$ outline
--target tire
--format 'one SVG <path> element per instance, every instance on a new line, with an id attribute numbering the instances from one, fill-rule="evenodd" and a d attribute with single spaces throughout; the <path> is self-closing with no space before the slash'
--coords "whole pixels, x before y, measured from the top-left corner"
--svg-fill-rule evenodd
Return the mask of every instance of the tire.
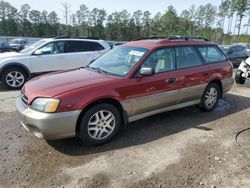
<path id="1" fill-rule="evenodd" d="M 237 70 L 235 74 L 235 82 L 238 84 L 244 84 L 246 80 L 246 78 L 242 77 L 243 72 L 241 70 Z"/>
<path id="2" fill-rule="evenodd" d="M 83 143 L 87 144 L 88 145 L 99 145 L 107 143 L 115 137 L 119 131 L 121 126 L 121 117 L 120 113 L 116 107 L 110 104 L 104 103 L 91 107 L 85 114 L 84 114 L 81 120 L 77 135 Z"/>
<path id="3" fill-rule="evenodd" d="M 21 89 L 25 83 L 28 79 L 28 75 L 24 69 L 17 67 L 12 67 L 14 68 L 9 68 L 3 71 L 3 73 L 1 79 L 3 84 L 5 88 L 14 90 L 17 89 Z"/>
<path id="4" fill-rule="evenodd" d="M 200 109 L 204 111 L 210 111 L 214 110 L 217 106 L 221 95 L 221 91 L 219 87 L 216 83 L 210 83 L 206 88 L 201 99 L 201 101 L 199 105 Z"/>

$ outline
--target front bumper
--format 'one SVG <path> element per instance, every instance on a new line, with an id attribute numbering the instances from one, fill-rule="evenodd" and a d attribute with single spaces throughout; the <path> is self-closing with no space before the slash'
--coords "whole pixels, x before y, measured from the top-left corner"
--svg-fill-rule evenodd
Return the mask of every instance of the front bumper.
<path id="1" fill-rule="evenodd" d="M 16 98 L 16 106 L 17 112 L 21 120 L 21 123 L 24 128 L 28 131 L 32 132 L 36 137 L 41 138 L 48 140 L 50 140 L 66 138 L 75 136 L 76 123 L 81 111 L 74 111 L 55 113 L 46 113 L 35 111 L 28 107 L 22 102 L 21 97 Z"/>

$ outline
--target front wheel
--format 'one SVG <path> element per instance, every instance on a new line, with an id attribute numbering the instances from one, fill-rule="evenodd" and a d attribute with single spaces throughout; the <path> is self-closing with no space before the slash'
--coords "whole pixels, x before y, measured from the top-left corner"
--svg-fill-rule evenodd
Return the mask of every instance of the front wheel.
<path id="1" fill-rule="evenodd" d="M 114 106 L 110 104 L 103 103 L 95 106 L 91 108 L 86 112 L 82 118 L 80 125 L 80 128 L 77 134 L 81 141 L 89 145 L 98 145 L 103 144 L 109 141 L 114 138 L 119 131 L 121 123 L 121 116 L 117 108 Z"/>
<path id="2" fill-rule="evenodd" d="M 22 87 L 26 81 L 27 81 L 28 77 L 27 73 L 22 69 L 18 67 L 13 67 L 8 69 L 3 72 L 2 77 L 1 79 L 4 86 L 9 89 L 18 89 L 22 88 Z"/>
<path id="3" fill-rule="evenodd" d="M 238 84 L 244 84 L 246 80 L 247 79 L 242 76 L 243 72 L 241 70 L 237 70 L 235 74 L 235 82 Z"/>
<path id="4" fill-rule="evenodd" d="M 210 83 L 206 88 L 201 99 L 199 106 L 203 111 L 211 111 L 216 108 L 219 101 L 221 92 L 217 84 L 215 83 Z"/>

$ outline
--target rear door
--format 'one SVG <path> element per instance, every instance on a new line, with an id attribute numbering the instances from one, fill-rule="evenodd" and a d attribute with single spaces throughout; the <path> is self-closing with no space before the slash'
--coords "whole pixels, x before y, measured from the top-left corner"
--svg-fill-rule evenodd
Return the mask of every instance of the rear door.
<path id="1" fill-rule="evenodd" d="M 73 41 L 66 41 L 65 46 L 65 51 L 67 55 L 67 67 L 70 69 L 72 69 L 86 66 L 95 58 L 94 53 L 92 49 L 91 42 L 78 40 L 80 41 L 74 40 L 76 41 L 71 40 Z"/>
<path id="2" fill-rule="evenodd" d="M 130 93 L 128 99 L 124 103 L 126 109 L 128 109 L 128 115 L 132 116 L 157 110 L 170 106 L 175 105 L 178 97 L 177 93 L 178 85 L 176 85 L 176 81 L 175 77 L 176 73 L 175 68 L 175 60 L 174 51 L 171 47 L 157 50 L 150 55 L 145 61 L 141 67 L 149 67 L 155 70 L 155 73 L 151 76 L 146 76 L 140 77 L 138 72 L 135 77 L 130 80 L 130 85 L 125 90 Z"/>
<path id="3" fill-rule="evenodd" d="M 179 86 L 177 103 L 184 103 L 188 102 L 193 103 L 197 103 L 198 101 L 201 97 L 205 89 L 206 85 L 206 81 L 209 76 L 210 72 L 206 70 L 206 69 L 203 65 L 203 60 L 201 56 L 195 48 L 191 46 L 181 46 L 175 48 L 176 60 L 176 67 L 178 71 L 177 71 L 176 75 L 177 83 Z"/>

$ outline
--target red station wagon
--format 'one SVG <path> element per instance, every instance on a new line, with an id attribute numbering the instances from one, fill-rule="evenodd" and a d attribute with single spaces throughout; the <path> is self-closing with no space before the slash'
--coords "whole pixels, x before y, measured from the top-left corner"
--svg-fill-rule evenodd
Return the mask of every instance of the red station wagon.
<path id="1" fill-rule="evenodd" d="M 32 132 L 36 137 L 47 139 L 58 139 L 77 136 L 85 143 L 93 145 L 102 144 L 112 139 L 118 132 L 122 125 L 156 114 L 193 105 L 198 105 L 203 111 L 210 111 L 216 108 L 219 100 L 225 92 L 229 91 L 233 84 L 233 68 L 231 64 L 217 45 L 200 39 L 181 37 L 169 37 L 169 38 L 136 40 L 116 48 L 110 51 L 86 67 L 73 70 L 53 73 L 34 78 L 26 83 L 21 92 L 21 96 L 17 98 L 16 103 L 17 111 L 21 119 L 21 123 L 25 129 Z"/>

